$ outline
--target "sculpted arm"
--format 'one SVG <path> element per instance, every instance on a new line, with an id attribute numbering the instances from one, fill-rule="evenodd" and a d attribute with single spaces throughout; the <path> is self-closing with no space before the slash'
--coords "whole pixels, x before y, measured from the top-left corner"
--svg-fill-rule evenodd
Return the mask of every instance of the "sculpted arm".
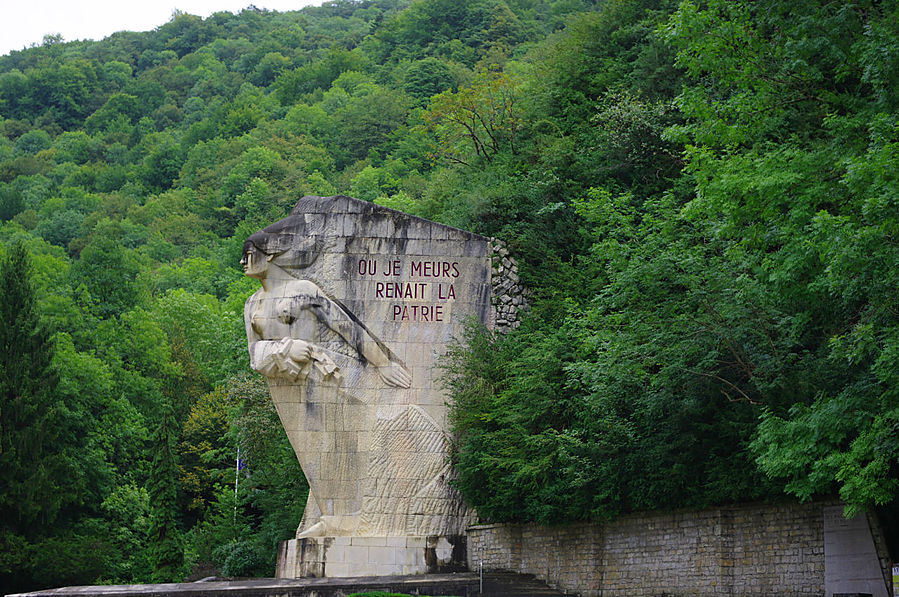
<path id="1" fill-rule="evenodd" d="M 244 314 L 251 368 L 261 373 L 267 377 L 287 377 L 294 378 L 301 377 L 304 373 L 304 365 L 311 359 L 311 346 L 304 341 L 287 337 L 277 340 L 264 340 L 257 332 L 253 325 L 252 318 L 261 300 L 255 294 L 247 302 L 245 306 Z"/>
<path id="2" fill-rule="evenodd" d="M 407 370 L 398 363 L 392 361 L 387 353 L 361 324 L 349 316 L 345 310 L 327 296 L 312 282 L 302 281 L 301 291 L 295 298 L 297 308 L 311 310 L 317 318 L 342 337 L 368 362 L 378 368 L 380 375 L 385 382 L 396 387 L 407 388 L 411 386 L 411 376 Z"/>

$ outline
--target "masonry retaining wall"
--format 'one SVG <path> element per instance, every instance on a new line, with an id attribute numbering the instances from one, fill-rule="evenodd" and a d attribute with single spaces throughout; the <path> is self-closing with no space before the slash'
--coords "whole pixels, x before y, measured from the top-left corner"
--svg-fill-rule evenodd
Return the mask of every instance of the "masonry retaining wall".
<path id="1" fill-rule="evenodd" d="M 729 595 L 752 596 L 825 595 L 825 566 L 823 508 L 834 503 L 747 505 L 699 511 L 629 515 L 611 522 L 546 527 L 535 525 L 478 525 L 470 528 L 468 534 L 469 569 L 476 570 L 481 559 L 485 568 L 532 574 L 556 588 L 577 593 L 586 597 L 605 597 L 661 595 Z M 872 528 L 880 552 L 883 544 L 877 541 L 880 529 Z"/>

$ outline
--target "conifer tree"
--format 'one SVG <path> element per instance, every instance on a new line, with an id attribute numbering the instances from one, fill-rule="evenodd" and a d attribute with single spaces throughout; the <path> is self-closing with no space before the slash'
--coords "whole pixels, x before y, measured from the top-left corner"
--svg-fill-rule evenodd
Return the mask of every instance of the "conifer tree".
<path id="1" fill-rule="evenodd" d="M 178 469 L 175 454 L 176 429 L 174 415 L 170 406 L 165 405 L 153 438 L 154 453 L 148 490 L 151 504 L 150 527 L 150 544 L 151 558 L 154 565 L 154 580 L 161 582 L 177 580 L 180 575 L 184 560 L 184 556 L 177 524 L 178 518 Z"/>
<path id="2" fill-rule="evenodd" d="M 63 503 L 65 493 L 58 487 L 65 477 L 62 470 L 65 464 L 57 449 L 58 417 L 54 392 L 57 385 L 57 378 L 52 368 L 52 345 L 48 331 L 42 326 L 36 309 L 31 277 L 31 263 L 26 249 L 20 244 L 13 245 L 0 265 L 0 528 L 7 532 L 35 534 L 40 528 L 52 523 Z"/>

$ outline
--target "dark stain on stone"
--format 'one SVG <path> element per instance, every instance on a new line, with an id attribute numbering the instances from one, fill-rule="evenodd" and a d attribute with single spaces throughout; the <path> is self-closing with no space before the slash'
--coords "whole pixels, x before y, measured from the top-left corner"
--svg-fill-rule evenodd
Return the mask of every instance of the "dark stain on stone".
<path id="1" fill-rule="evenodd" d="M 322 427 L 322 417 L 323 411 L 320 403 L 308 401 L 305 403 L 306 413 L 306 422 L 307 420 L 306 429 L 308 431 L 321 431 Z"/>

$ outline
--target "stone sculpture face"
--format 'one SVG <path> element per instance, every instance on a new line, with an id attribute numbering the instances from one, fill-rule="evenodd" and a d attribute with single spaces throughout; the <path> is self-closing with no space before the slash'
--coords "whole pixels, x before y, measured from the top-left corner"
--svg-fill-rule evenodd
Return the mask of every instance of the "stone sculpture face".
<path id="1" fill-rule="evenodd" d="M 250 242 L 247 247 L 245 247 L 243 256 L 240 262 L 244 269 L 245 275 L 258 279 L 263 277 L 268 268 L 268 264 L 269 256 L 261 251 Z"/>
<path id="2" fill-rule="evenodd" d="M 490 268 L 485 238 L 353 199 L 339 197 L 303 197 L 288 217 L 250 236 L 241 262 L 247 275 L 261 280 L 262 286 L 246 303 L 245 318 L 252 367 L 266 376 L 276 408 L 310 485 L 310 494 L 297 537 L 416 537 L 460 535 L 473 515 L 451 487 L 447 450 L 445 397 L 437 384 L 436 360 L 453 338 L 461 336 L 465 320 L 473 316 L 487 322 L 490 311 Z"/>

